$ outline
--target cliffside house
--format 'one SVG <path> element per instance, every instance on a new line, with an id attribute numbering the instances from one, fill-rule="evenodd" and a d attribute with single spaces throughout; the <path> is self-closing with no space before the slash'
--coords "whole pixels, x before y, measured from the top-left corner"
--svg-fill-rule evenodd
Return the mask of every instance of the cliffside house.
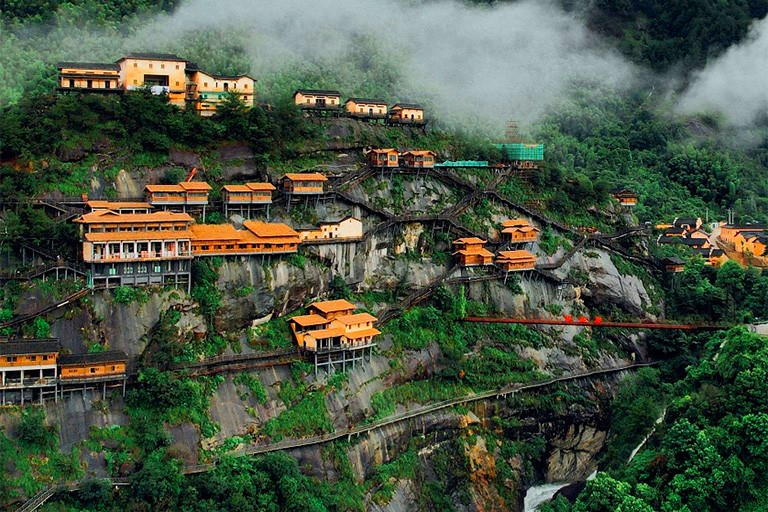
<path id="1" fill-rule="evenodd" d="M 533 270 L 535 267 L 536 256 L 531 252 L 524 250 L 513 250 L 511 251 L 500 251 L 496 258 L 495 263 L 498 268 L 505 272 L 513 272 L 529 270 Z"/>
<path id="2" fill-rule="evenodd" d="M 483 247 L 487 241 L 475 237 L 459 238 L 453 242 L 453 255 L 461 266 L 466 267 L 492 265 L 494 254 Z"/>
<path id="3" fill-rule="evenodd" d="M 195 224 L 191 226 L 192 238 L 192 251 L 195 257 L 210 256 L 244 256 L 286 254 L 297 252 L 300 239 L 299 234 L 287 225 L 280 223 L 267 223 L 259 221 L 247 221 L 242 224 L 245 229 L 237 230 L 230 224 Z"/>
<path id="4" fill-rule="evenodd" d="M 390 108 L 388 114 L 388 122 L 395 124 L 407 124 L 422 125 L 426 123 L 424 115 L 424 110 L 422 106 L 417 104 L 403 103 L 397 103 Z"/>
<path id="5" fill-rule="evenodd" d="M 57 359 L 60 351 L 59 344 L 55 339 L 14 341 L 0 343 L 0 403 L 3 407 L 8 403 L 22 403 L 38 400 L 41 404 L 46 395 L 56 397 L 57 374 Z"/>
<path id="6" fill-rule="evenodd" d="M 221 192 L 225 218 L 232 213 L 236 213 L 250 219 L 252 211 L 263 208 L 267 208 L 267 216 L 269 216 L 269 208 L 272 203 L 275 186 L 267 182 L 250 182 L 243 185 L 226 185 L 222 187 Z"/>
<path id="7" fill-rule="evenodd" d="M 526 219 L 510 219 L 502 222 L 501 224 L 503 237 L 511 243 L 525 243 L 534 242 L 537 240 L 540 233 L 540 229 L 534 226 Z"/>
<path id="8" fill-rule="evenodd" d="M 307 110 L 330 111 L 340 111 L 341 107 L 341 95 L 339 91 L 331 90 L 298 89 L 293 96 L 295 105 Z"/>
<path id="9" fill-rule="evenodd" d="M 59 91 L 117 93 L 148 87 L 154 94 L 166 94 L 171 104 L 183 108 L 191 108 L 201 115 L 212 115 L 225 94 L 229 93 L 237 95 L 248 108 L 254 105 L 255 79 L 247 75 L 225 76 L 211 75 L 202 71 L 193 63 L 173 54 L 159 53 L 131 53 L 113 63 L 94 63 L 62 62 L 58 64 L 59 76 Z"/>
<path id="10" fill-rule="evenodd" d="M 412 151 L 407 151 L 400 154 L 400 163 L 402 167 L 413 168 L 433 168 L 435 163 L 436 153 L 430 150 L 410 150 Z"/>
<path id="11" fill-rule="evenodd" d="M 397 168 L 399 165 L 399 155 L 397 150 L 392 148 L 385 148 L 383 149 L 371 149 L 366 155 L 367 162 L 371 167 L 378 168 Z"/>
<path id="12" fill-rule="evenodd" d="M 351 117 L 367 119 L 385 119 L 388 111 L 388 105 L 386 101 L 362 98 L 348 98 L 344 104 L 345 112 Z"/>
<path id="13" fill-rule="evenodd" d="M 661 259 L 661 263 L 666 272 L 675 273 L 683 272 L 685 267 L 685 262 L 681 259 L 677 257 L 669 257 Z"/>
<path id="14" fill-rule="evenodd" d="M 324 185 L 329 179 L 320 173 L 315 172 L 313 173 L 287 173 L 280 178 L 280 183 L 284 193 L 292 195 L 318 195 L 324 193 Z"/>
<path id="15" fill-rule="evenodd" d="M 165 210 L 179 211 L 196 210 L 201 209 L 205 218 L 205 211 L 209 201 L 209 192 L 212 188 L 207 182 L 189 181 L 187 182 L 182 182 L 176 185 L 166 185 L 154 184 L 146 185 L 145 190 L 147 198 L 147 202 L 156 208 L 161 208 Z"/>
<path id="16" fill-rule="evenodd" d="M 301 229 L 298 231 L 302 241 L 325 240 L 336 240 L 341 241 L 362 240 L 363 236 L 363 225 L 361 220 L 352 216 L 347 216 L 337 221 L 322 221 L 317 228 Z"/>
<path id="17" fill-rule="evenodd" d="M 83 237 L 82 260 L 90 266 L 91 277 L 94 285 L 118 286 L 125 285 L 162 285 L 183 286 L 189 291 L 192 254 L 190 229 L 193 219 L 186 213 L 164 212 L 122 214 L 109 210 L 99 210 L 81 216 L 74 221 L 80 224 Z"/>
<path id="18" fill-rule="evenodd" d="M 618 201 L 621 206 L 628 207 L 633 207 L 637 205 L 638 199 L 638 195 L 633 191 L 626 188 L 617 188 L 619 189 L 614 189 L 611 193 L 614 198 Z"/>
<path id="19" fill-rule="evenodd" d="M 366 352 L 370 360 L 375 337 L 381 332 L 373 326 L 378 319 L 368 313 L 353 313 L 355 306 L 345 300 L 318 301 L 308 306 L 309 314 L 297 316 L 290 319 L 289 323 L 300 350 L 312 354 L 316 373 L 319 368 L 325 368 L 329 373 L 336 368 L 346 371 L 348 364 L 354 369 L 357 362 L 365 364 Z"/>
<path id="20" fill-rule="evenodd" d="M 127 364 L 127 355 L 121 351 L 105 351 L 99 352 L 78 354 L 60 355 L 58 360 L 60 373 L 58 391 L 63 398 L 65 392 L 75 392 L 101 388 L 102 394 L 102 400 L 106 400 L 106 391 L 108 387 L 122 387 L 122 394 L 125 395 L 127 376 L 126 368 Z"/>
<path id="21" fill-rule="evenodd" d="M 101 200 L 89 200 L 86 204 L 91 212 L 108 210 L 122 214 L 149 213 L 153 207 L 149 203 L 145 202 L 112 201 Z"/>

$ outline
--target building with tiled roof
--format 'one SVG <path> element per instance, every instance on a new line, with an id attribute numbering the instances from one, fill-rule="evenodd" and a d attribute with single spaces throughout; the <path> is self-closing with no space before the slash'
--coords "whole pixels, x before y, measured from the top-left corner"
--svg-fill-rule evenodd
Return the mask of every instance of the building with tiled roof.
<path id="1" fill-rule="evenodd" d="M 349 117 L 368 119 L 385 119 L 388 113 L 388 104 L 386 101 L 367 98 L 353 98 L 346 99 L 344 105 L 345 111 Z"/>
<path id="2" fill-rule="evenodd" d="M 372 149 L 366 153 L 366 160 L 371 167 L 380 168 L 397 168 L 399 165 L 399 154 L 397 150 L 393 148 L 379 148 L 377 149 Z"/>
<path id="3" fill-rule="evenodd" d="M 152 209 L 152 205 L 146 202 L 117 201 L 97 200 L 89 200 L 86 204 L 91 211 L 110 210 L 119 213 L 149 213 Z"/>
<path id="4" fill-rule="evenodd" d="M 363 224 L 361 220 L 352 216 L 347 216 L 337 221 L 322 221 L 316 229 L 314 227 L 302 229 L 298 231 L 302 241 L 324 240 L 329 241 L 333 240 L 346 241 L 355 241 L 363 239 Z"/>
<path id="5" fill-rule="evenodd" d="M 316 373 L 319 368 L 333 369 L 337 367 L 344 371 L 350 366 L 353 370 L 357 363 L 364 363 L 366 355 L 370 356 L 375 337 L 381 332 L 373 326 L 378 318 L 368 313 L 353 313 L 356 308 L 354 304 L 342 299 L 321 301 L 310 304 L 307 308 L 310 314 L 295 316 L 288 321 L 300 350 L 311 353 L 314 359 Z"/>
<path id="6" fill-rule="evenodd" d="M 540 231 L 539 227 L 533 226 L 527 219 L 511 219 L 502 222 L 501 226 L 502 228 L 501 232 L 504 239 L 511 243 L 524 243 L 535 242 L 538 238 Z"/>
<path id="7" fill-rule="evenodd" d="M 175 185 L 149 184 L 145 186 L 145 190 L 148 203 L 157 208 L 175 210 L 179 210 L 185 212 L 189 209 L 202 209 L 203 216 L 209 201 L 209 192 L 212 188 L 207 182 L 189 182 L 182 182 Z"/>
<path id="8" fill-rule="evenodd" d="M 151 284 L 183 286 L 188 289 L 190 282 L 191 260 L 192 217 L 185 213 L 162 211 L 147 213 L 120 213 L 111 209 L 98 209 L 78 217 L 75 222 L 81 225 L 83 262 L 89 265 L 92 279 L 95 285 L 117 286 L 122 285 L 147 285 Z"/>
<path id="9" fill-rule="evenodd" d="M 464 267 L 477 266 L 484 266 L 493 264 L 493 253 L 484 248 L 486 241 L 476 237 L 467 237 L 458 239 L 453 242 L 453 255 L 456 259 L 459 265 Z"/>
<path id="10" fill-rule="evenodd" d="M 31 340 L 4 342 L 0 343 L 0 406 L 10 402 L 42 401 L 46 395 L 55 395 L 58 374 L 57 359 L 59 355 L 60 347 L 58 341 L 49 339 L 43 340 Z"/>
<path id="11" fill-rule="evenodd" d="M 282 254 L 293 253 L 297 252 L 300 239 L 298 233 L 285 224 L 254 221 L 246 221 L 243 225 L 245 229 L 237 230 L 230 224 L 195 224 L 191 226 L 192 238 L 192 251 L 195 256 L 244 256 Z"/>
<path id="12" fill-rule="evenodd" d="M 530 270 L 534 270 L 535 266 L 536 256 L 531 252 L 524 250 L 515 250 L 511 251 L 500 251 L 495 260 L 495 263 L 497 267 L 506 272 Z"/>
<path id="13" fill-rule="evenodd" d="M 637 205 L 638 199 L 638 195 L 635 191 L 625 188 L 619 188 L 612 190 L 611 195 L 618 201 L 621 206 L 629 207 L 633 207 Z"/>
<path id="14" fill-rule="evenodd" d="M 300 89 L 295 91 L 293 96 L 294 104 L 303 109 L 316 110 L 340 110 L 341 106 L 341 95 L 339 91 L 333 90 L 305 89 Z"/>
<path id="15" fill-rule="evenodd" d="M 395 124 L 411 124 L 420 125 L 425 124 L 424 108 L 421 105 L 408 103 L 397 103 L 389 109 L 388 116 L 388 122 Z"/>
<path id="16" fill-rule="evenodd" d="M 430 150 L 411 150 L 403 152 L 399 155 L 400 165 L 407 168 L 433 168 L 435 163 L 436 153 Z"/>
<path id="17" fill-rule="evenodd" d="M 269 208 L 273 200 L 273 192 L 277 189 L 273 184 L 266 182 L 250 182 L 242 185 L 226 185 L 221 188 L 224 213 L 227 217 L 232 213 L 237 213 L 247 218 L 251 218 L 251 212 L 265 208 L 269 217 Z"/>
<path id="18" fill-rule="evenodd" d="M 327 177 L 320 173 L 315 172 L 313 173 L 286 173 L 280 178 L 280 182 L 283 192 L 294 195 L 315 195 L 324 193 L 324 184 L 328 181 Z"/>

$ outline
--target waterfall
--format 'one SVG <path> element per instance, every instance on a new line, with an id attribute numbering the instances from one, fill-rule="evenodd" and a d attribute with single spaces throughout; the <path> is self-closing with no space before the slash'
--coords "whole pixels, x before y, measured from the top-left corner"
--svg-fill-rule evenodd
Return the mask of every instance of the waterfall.
<path id="1" fill-rule="evenodd" d="M 661 424 L 665 417 L 666 413 L 666 408 L 664 408 L 660 416 L 656 420 L 652 429 L 651 430 L 631 453 L 627 463 L 630 463 L 636 455 L 642 448 L 654 433 L 658 425 Z"/>
<path id="2" fill-rule="evenodd" d="M 524 507 L 523 512 L 535 512 L 539 505 L 553 498 L 557 491 L 570 484 L 572 482 L 559 482 L 535 486 L 528 489 L 524 498 Z M 594 479 L 598 471 L 594 471 L 585 479 L 588 481 Z"/>

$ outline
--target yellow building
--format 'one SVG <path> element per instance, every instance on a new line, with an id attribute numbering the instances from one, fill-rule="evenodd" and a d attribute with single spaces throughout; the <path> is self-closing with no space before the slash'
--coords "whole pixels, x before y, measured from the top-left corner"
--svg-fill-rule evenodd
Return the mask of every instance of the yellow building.
<path id="1" fill-rule="evenodd" d="M 416 104 L 398 103 L 391 107 L 388 114 L 388 118 L 390 122 L 398 124 L 424 124 L 425 122 L 424 111 L 422 106 Z"/>
<path id="2" fill-rule="evenodd" d="M 287 194 L 303 195 L 324 194 L 324 184 L 329 180 L 322 173 L 314 173 L 287 173 L 280 178 L 280 183 L 283 189 L 283 192 Z"/>
<path id="3" fill-rule="evenodd" d="M 186 67 L 187 61 L 173 54 L 155 53 L 141 53 L 135 52 L 118 60 L 117 63 L 120 67 L 120 80 L 125 90 L 131 90 L 149 86 L 154 94 L 167 93 L 171 104 L 181 107 L 185 107 L 185 95 L 187 83 Z"/>
<path id="4" fill-rule="evenodd" d="M 99 92 L 120 92 L 120 68 L 119 64 L 97 63 L 61 62 L 57 65 L 59 73 L 58 84 L 58 89 L 64 91 L 76 91 Z"/>
<path id="5" fill-rule="evenodd" d="M 253 107 L 255 99 L 255 79 L 247 75 L 239 75 L 229 76 L 208 74 L 193 67 L 189 75 L 189 80 L 186 91 L 186 99 L 193 104 L 195 110 L 202 116 L 210 116 L 216 113 L 218 106 L 227 94 L 236 94 L 246 107 Z M 194 64 L 188 63 L 188 66 Z"/>
<path id="6" fill-rule="evenodd" d="M 170 103 L 181 108 L 188 106 L 204 117 L 213 115 L 225 95 L 230 93 L 238 95 L 247 107 L 252 107 L 255 103 L 255 79 L 247 75 L 226 76 L 209 74 L 199 69 L 197 65 L 173 54 L 159 53 L 131 53 L 114 63 L 90 63 L 62 62 L 58 64 L 59 74 L 58 83 L 60 91 L 117 92 L 148 88 L 155 94 L 167 94 Z"/>
<path id="7" fill-rule="evenodd" d="M 339 92 L 334 90 L 322 90 L 300 89 L 294 93 L 294 104 L 304 109 L 325 110 L 339 110 L 341 107 L 341 96 Z"/>
<path id="8" fill-rule="evenodd" d="M 358 98 L 350 98 L 344 103 L 345 111 L 350 117 L 353 117 L 375 119 L 382 119 L 386 118 L 388 111 L 388 105 L 386 101 L 372 99 Z"/>
<path id="9" fill-rule="evenodd" d="M 399 154 L 397 150 L 393 148 L 383 148 L 379 149 L 373 149 L 366 153 L 366 158 L 368 162 L 372 167 L 383 168 L 397 168 L 399 165 Z"/>
<path id="10" fill-rule="evenodd" d="M 338 221 L 327 221 L 321 222 L 318 228 L 304 229 L 298 230 L 302 241 L 323 240 L 338 240 L 342 241 L 351 240 L 361 240 L 363 237 L 363 225 L 361 220 L 351 216 L 348 216 Z"/>

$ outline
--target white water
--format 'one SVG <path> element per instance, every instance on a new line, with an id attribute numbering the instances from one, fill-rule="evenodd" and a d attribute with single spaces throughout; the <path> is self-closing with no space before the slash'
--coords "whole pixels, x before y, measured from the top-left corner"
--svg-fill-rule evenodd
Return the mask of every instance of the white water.
<path id="1" fill-rule="evenodd" d="M 648 434 L 644 438 L 636 448 L 632 451 L 627 463 L 631 462 L 635 456 L 642 448 L 654 433 L 658 425 L 662 423 L 665 417 L 666 413 L 666 408 L 664 408 L 660 416 L 656 420 L 654 426 Z"/>
<path id="2" fill-rule="evenodd" d="M 524 498 L 524 507 L 523 512 L 535 512 L 539 505 L 540 505 L 547 501 L 551 500 L 557 491 L 571 483 L 569 482 L 560 482 L 535 486 L 528 489 Z M 587 477 L 587 481 L 594 479 L 598 471 L 595 471 Z"/>

